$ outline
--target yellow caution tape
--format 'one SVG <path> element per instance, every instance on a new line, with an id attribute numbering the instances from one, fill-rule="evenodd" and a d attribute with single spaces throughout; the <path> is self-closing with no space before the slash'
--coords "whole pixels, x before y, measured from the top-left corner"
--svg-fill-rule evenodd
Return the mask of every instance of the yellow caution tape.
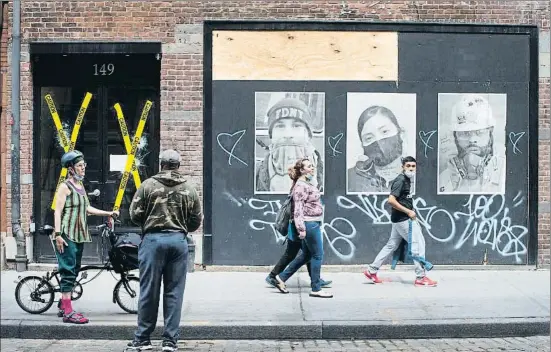
<path id="1" fill-rule="evenodd" d="M 61 123 L 60 118 L 52 98 L 50 94 L 49 94 L 45 96 L 45 99 L 49 108 L 51 114 L 54 121 L 55 126 L 63 148 L 64 148 L 65 151 L 67 149 L 69 145 L 66 134 Z"/>
<path id="2" fill-rule="evenodd" d="M 127 156 L 131 151 L 131 144 L 127 127 L 125 122 L 123 113 L 120 104 L 116 103 L 114 107 L 116 111 L 117 117 L 123 138 L 124 144 L 126 150 Z M 134 182 L 136 186 L 136 189 L 140 187 L 141 183 L 140 177 L 135 160 L 132 164 L 131 172 L 133 176 Z"/>
<path id="3" fill-rule="evenodd" d="M 58 135 L 65 153 L 74 150 L 82 122 L 90 101 L 92 97 L 91 93 L 87 92 L 80 107 L 71 135 L 70 141 L 67 141 L 67 137 L 65 132 L 63 129 L 60 118 L 52 98 L 50 94 L 46 95 L 45 98 L 56 127 Z M 50 208 L 55 211 L 55 207 L 57 192 L 61 183 L 65 181 L 67 174 L 67 168 L 62 168 L 56 187 L 53 200 Z"/>
<path id="4" fill-rule="evenodd" d="M 136 132 L 132 143 L 130 152 L 128 155 L 125 166 L 124 171 L 118 190 L 114 206 L 113 211 L 118 211 L 120 208 L 131 169 L 133 164 L 134 164 L 136 151 L 142 135 L 152 102 L 148 100 L 145 105 L 142 112 Z"/>

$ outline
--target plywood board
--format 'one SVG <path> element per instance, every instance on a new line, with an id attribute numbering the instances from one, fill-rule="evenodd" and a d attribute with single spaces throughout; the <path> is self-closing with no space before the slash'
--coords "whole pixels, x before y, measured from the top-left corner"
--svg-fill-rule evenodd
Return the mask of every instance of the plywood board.
<path id="1" fill-rule="evenodd" d="M 213 31 L 212 46 L 212 60 L 213 80 L 311 80 L 396 81 L 398 77 L 398 36 L 396 32 L 359 32 L 311 31 Z"/>

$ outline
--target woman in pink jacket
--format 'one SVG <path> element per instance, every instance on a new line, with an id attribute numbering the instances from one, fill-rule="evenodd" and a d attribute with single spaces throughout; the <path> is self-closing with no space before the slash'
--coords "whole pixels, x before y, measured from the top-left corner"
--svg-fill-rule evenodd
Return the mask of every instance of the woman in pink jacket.
<path id="1" fill-rule="evenodd" d="M 282 273 L 276 276 L 278 283 L 278 288 L 281 292 L 288 293 L 285 286 L 285 282 L 301 267 L 310 261 L 311 268 L 311 297 L 330 298 L 334 296 L 330 293 L 326 292 L 321 289 L 321 281 L 320 277 L 323 258 L 323 239 L 321 229 L 323 218 L 323 206 L 321 202 L 321 194 L 317 187 L 311 182 L 314 176 L 314 168 L 311 162 L 306 159 L 299 159 L 293 166 L 289 168 L 288 173 L 293 182 L 292 189 L 292 194 L 294 206 L 293 223 L 298 233 L 298 237 L 302 242 L 301 252 L 289 265 Z"/>

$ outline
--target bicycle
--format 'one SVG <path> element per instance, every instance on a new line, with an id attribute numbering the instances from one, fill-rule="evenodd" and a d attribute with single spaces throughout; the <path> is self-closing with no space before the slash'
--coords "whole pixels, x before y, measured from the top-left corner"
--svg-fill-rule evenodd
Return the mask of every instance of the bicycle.
<path id="1" fill-rule="evenodd" d="M 60 291 L 60 276 L 57 267 L 54 271 L 45 273 L 47 274 L 41 277 L 32 275 L 21 278 L 20 275 L 16 281 L 15 296 L 17 303 L 21 309 L 30 314 L 40 314 L 45 312 L 50 309 L 54 302 L 54 294 Z M 113 289 L 113 296 L 112 301 L 117 304 L 126 312 L 132 314 L 137 314 L 137 307 L 139 288 L 139 278 L 127 271 L 116 270 L 109 259 L 104 265 L 88 265 L 84 266 L 79 270 L 80 278 L 75 283 L 71 296 L 72 302 L 77 300 L 83 295 L 83 286 L 96 278 L 104 271 L 116 271 L 121 277 Z M 117 236 L 114 231 L 114 222 L 121 223 L 115 219 L 111 224 L 109 220 L 96 228 L 101 231 L 102 245 L 102 254 L 104 249 L 103 240 L 106 236 L 110 240 L 112 250 L 117 240 Z M 31 303 L 36 302 L 44 304 L 41 308 L 34 309 L 26 305 L 22 301 L 23 297 L 21 291 L 24 287 L 30 287 L 30 282 L 38 282 L 35 287 L 29 294 Z M 125 290 L 135 302 L 135 308 L 130 308 L 124 304 L 121 298 L 121 287 Z M 39 229 L 39 233 L 50 237 L 55 229 L 48 225 Z M 87 270 L 100 270 L 93 278 L 85 282 L 81 282 L 88 278 Z M 130 287 L 131 283 L 137 284 L 137 288 L 133 289 Z M 55 254 L 55 248 L 53 243 L 50 239 L 52 246 Z M 54 278 L 57 284 L 51 282 Z M 58 310 L 60 301 L 58 299 Z M 59 311 L 58 316 L 63 313 Z"/>

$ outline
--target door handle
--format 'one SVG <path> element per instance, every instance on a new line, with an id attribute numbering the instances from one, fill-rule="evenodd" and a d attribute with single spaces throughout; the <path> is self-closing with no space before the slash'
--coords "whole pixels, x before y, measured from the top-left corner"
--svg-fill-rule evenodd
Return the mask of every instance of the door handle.
<path id="1" fill-rule="evenodd" d="M 94 191 L 88 193 L 89 196 L 99 197 L 99 196 L 101 193 L 99 189 L 95 189 Z"/>

